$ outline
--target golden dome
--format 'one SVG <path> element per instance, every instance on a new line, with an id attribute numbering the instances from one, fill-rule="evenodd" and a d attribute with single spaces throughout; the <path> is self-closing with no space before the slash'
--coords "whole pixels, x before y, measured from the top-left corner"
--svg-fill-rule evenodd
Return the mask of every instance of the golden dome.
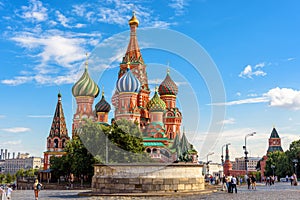
<path id="1" fill-rule="evenodd" d="M 139 22 L 135 15 L 135 14 L 134 10 L 133 13 L 132 17 L 129 21 L 129 25 L 131 25 L 136 24 L 138 27 L 139 23 Z"/>

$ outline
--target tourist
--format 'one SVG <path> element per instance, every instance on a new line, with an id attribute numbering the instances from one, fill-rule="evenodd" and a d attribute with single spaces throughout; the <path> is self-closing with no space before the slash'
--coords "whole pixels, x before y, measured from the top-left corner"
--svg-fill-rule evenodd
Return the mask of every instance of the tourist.
<path id="1" fill-rule="evenodd" d="M 270 178 L 271 177 L 267 176 L 266 181 L 266 186 L 269 185 L 270 187 Z"/>
<path id="2" fill-rule="evenodd" d="M 289 178 L 287 174 L 286 176 L 286 181 L 287 183 Z"/>
<path id="3" fill-rule="evenodd" d="M 3 186 L 1 186 L 0 189 L 1 200 L 7 200 L 6 194 L 5 190 Z"/>
<path id="4" fill-rule="evenodd" d="M 222 191 L 227 191 L 227 181 L 225 180 L 227 180 L 225 175 L 223 175 L 222 182 Z"/>
<path id="5" fill-rule="evenodd" d="M 251 177 L 251 181 L 252 189 L 255 189 L 256 191 L 256 179 L 252 174 Z"/>
<path id="6" fill-rule="evenodd" d="M 8 184 L 7 193 L 7 200 L 11 200 L 12 191 L 13 191 L 10 184 L 9 186 Z"/>
<path id="7" fill-rule="evenodd" d="M 247 181 L 248 190 L 250 190 L 251 181 L 249 177 L 247 176 L 246 182 Z"/>
<path id="8" fill-rule="evenodd" d="M 39 183 L 38 179 L 36 179 L 34 184 L 33 185 L 34 192 L 35 196 L 35 200 L 38 200 L 39 191 L 41 190 L 42 185 L 43 184 Z"/>
<path id="9" fill-rule="evenodd" d="M 233 189 L 235 189 L 235 193 L 237 193 L 237 180 L 235 176 L 233 175 L 231 180 L 232 184 L 232 188 L 231 192 L 233 193 Z"/>
<path id="10" fill-rule="evenodd" d="M 231 183 L 232 179 L 231 181 L 232 177 L 232 176 L 229 175 L 227 178 L 228 188 L 227 186 L 228 192 L 228 193 L 232 193 L 232 181 Z"/>
<path id="11" fill-rule="evenodd" d="M 291 186 L 293 186 L 294 176 L 292 174 L 290 178 Z"/>
<path id="12" fill-rule="evenodd" d="M 295 173 L 291 176 L 293 176 L 293 185 L 296 186 L 297 186 L 297 177 Z"/>

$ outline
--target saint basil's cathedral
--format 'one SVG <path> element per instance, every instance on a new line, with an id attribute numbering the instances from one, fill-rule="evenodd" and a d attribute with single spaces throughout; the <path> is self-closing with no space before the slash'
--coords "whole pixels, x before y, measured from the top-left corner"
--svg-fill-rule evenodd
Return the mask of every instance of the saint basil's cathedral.
<path id="1" fill-rule="evenodd" d="M 143 143 L 147 152 L 152 158 L 162 162 L 171 162 L 189 157 L 189 161 L 197 162 L 197 152 L 188 141 L 184 132 L 181 133 L 182 114 L 176 106 L 176 97 L 178 93 L 178 87 L 172 79 L 168 70 L 164 81 L 155 89 L 153 97 L 150 99 L 151 92 L 149 88 L 146 67 L 139 47 L 136 33 L 139 22 L 134 13 L 132 17 L 129 21 L 130 31 L 130 40 L 125 54 L 120 65 L 115 91 L 112 97 L 112 104 L 114 107 L 114 120 L 126 119 L 140 125 L 140 129 L 143 134 Z M 78 81 L 72 86 L 72 93 L 76 100 L 77 108 L 73 117 L 72 132 L 73 138 L 76 134 L 76 131 L 79 127 L 82 119 L 88 119 L 100 123 L 108 123 L 108 115 L 111 109 L 111 105 L 105 100 L 104 91 L 102 91 L 102 96 L 99 102 L 95 106 L 93 110 L 93 104 L 100 91 L 98 86 L 90 77 L 88 71 L 88 63 L 86 60 L 84 72 Z M 63 112 L 61 101 L 61 94 L 58 94 L 58 101 L 51 128 L 50 133 L 47 139 L 47 150 L 44 154 L 44 169 L 49 169 L 50 156 L 60 156 L 64 155 L 64 145 L 69 139 Z"/>

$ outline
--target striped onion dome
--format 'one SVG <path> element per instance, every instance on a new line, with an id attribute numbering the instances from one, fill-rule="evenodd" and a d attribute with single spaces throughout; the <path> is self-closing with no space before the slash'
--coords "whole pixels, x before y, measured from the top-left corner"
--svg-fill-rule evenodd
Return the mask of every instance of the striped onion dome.
<path id="1" fill-rule="evenodd" d="M 157 89 L 156 87 L 155 93 L 151 100 L 147 103 L 147 109 L 150 111 L 164 111 L 166 107 L 166 105 L 164 101 L 159 97 L 157 90 Z"/>
<path id="2" fill-rule="evenodd" d="M 137 79 L 135 75 L 132 74 L 130 69 L 128 68 L 127 67 L 127 72 L 117 81 L 116 88 L 118 92 L 131 92 L 138 93 L 140 90 L 141 85 L 139 80 Z"/>
<path id="3" fill-rule="evenodd" d="M 108 112 L 112 109 L 111 108 L 110 104 L 106 101 L 104 96 L 104 92 L 102 92 L 102 97 L 100 101 L 95 105 L 95 108 L 96 112 Z"/>
<path id="4" fill-rule="evenodd" d="M 87 63 L 83 74 L 79 80 L 74 84 L 72 88 L 72 92 L 74 97 L 81 96 L 88 96 L 96 98 L 98 96 L 99 92 L 99 88 L 97 84 L 92 80 L 88 73 Z"/>
<path id="5" fill-rule="evenodd" d="M 175 83 L 171 78 L 169 74 L 169 69 L 168 71 L 166 77 L 162 83 L 160 84 L 159 89 L 159 91 L 158 89 L 160 95 L 174 95 L 176 96 L 178 92 L 178 87 Z"/>

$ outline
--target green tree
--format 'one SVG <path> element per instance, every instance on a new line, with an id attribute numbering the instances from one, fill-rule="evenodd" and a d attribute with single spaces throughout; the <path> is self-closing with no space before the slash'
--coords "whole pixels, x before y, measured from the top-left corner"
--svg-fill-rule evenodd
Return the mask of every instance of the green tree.
<path id="1" fill-rule="evenodd" d="M 12 178 L 11 174 L 9 172 L 7 175 L 6 173 L 6 177 L 5 180 L 6 178 L 6 183 L 11 183 L 13 181 Z"/>
<path id="2" fill-rule="evenodd" d="M 288 163 L 288 158 L 285 152 L 276 151 L 269 154 L 268 153 L 268 158 L 266 162 L 265 175 L 268 176 L 273 175 L 273 171 L 272 166 L 274 166 L 274 175 L 278 176 L 280 179 L 280 177 L 284 177 L 288 174 L 286 173 L 290 173 L 290 166 L 286 163 Z"/>
<path id="3" fill-rule="evenodd" d="M 294 164 L 293 162 L 295 159 L 298 160 L 299 163 L 298 164 L 299 166 L 300 160 L 300 140 L 296 140 L 298 141 L 293 141 L 290 145 L 289 150 L 286 151 L 286 156 L 287 154 L 288 159 L 286 164 L 289 166 L 289 170 L 290 174 L 294 173 L 295 167 L 294 169 Z M 300 168 L 300 167 L 295 168 L 297 169 L 297 173 L 299 176 Z"/>
<path id="4" fill-rule="evenodd" d="M 97 162 L 104 163 L 106 162 L 113 163 L 144 162 L 150 162 L 151 160 L 145 152 L 144 153 L 145 148 L 143 144 L 142 135 L 138 125 L 124 119 L 120 120 L 114 121 L 111 126 L 101 124 L 89 121 L 87 121 L 83 124 L 78 132 L 78 134 L 83 143 L 87 148 L 96 158 Z"/>

